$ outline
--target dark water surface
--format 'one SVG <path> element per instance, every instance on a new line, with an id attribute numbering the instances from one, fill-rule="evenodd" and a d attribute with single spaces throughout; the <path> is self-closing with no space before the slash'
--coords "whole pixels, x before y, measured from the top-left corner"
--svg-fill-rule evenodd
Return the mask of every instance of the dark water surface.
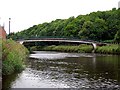
<path id="1" fill-rule="evenodd" d="M 53 52 L 47 51 L 35 51 L 35 54 L 31 54 L 30 57 L 31 57 L 28 61 L 28 66 L 22 72 L 18 74 L 14 74 L 6 77 L 4 77 L 3 84 L 3 88 L 8 88 L 6 87 L 15 88 L 80 88 L 87 89 L 85 88 L 94 89 L 115 89 L 119 90 L 120 86 L 120 56 L 116 55 L 106 55 L 92 54 L 88 54 L 68 53 Z"/>

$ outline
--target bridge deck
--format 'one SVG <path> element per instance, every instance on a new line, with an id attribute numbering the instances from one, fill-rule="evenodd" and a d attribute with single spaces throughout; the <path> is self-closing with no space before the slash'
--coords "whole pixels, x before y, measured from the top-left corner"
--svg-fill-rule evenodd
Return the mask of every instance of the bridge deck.
<path id="1" fill-rule="evenodd" d="M 72 44 L 72 42 L 76 43 L 74 42 L 78 43 L 91 44 L 95 42 L 90 42 L 77 40 L 68 40 L 56 39 L 41 39 L 37 40 L 22 40 L 17 42 L 32 42 L 43 41 L 48 42 L 46 41 L 51 42 L 49 41 L 54 42 L 71 42 Z"/>

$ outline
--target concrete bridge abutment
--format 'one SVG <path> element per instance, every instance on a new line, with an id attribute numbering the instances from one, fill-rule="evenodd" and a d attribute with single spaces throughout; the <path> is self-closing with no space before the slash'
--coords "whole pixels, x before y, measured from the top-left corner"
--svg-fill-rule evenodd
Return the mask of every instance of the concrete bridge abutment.
<path id="1" fill-rule="evenodd" d="M 97 44 L 96 43 L 92 43 L 93 49 L 92 53 L 93 52 L 94 53 L 97 47 Z"/>

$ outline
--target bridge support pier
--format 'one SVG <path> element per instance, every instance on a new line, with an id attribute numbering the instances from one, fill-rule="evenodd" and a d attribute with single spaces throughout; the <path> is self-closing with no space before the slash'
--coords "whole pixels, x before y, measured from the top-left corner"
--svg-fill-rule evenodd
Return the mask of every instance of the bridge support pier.
<path id="1" fill-rule="evenodd" d="M 92 52 L 94 53 L 97 47 L 96 43 L 92 43 L 93 48 L 94 48 Z"/>

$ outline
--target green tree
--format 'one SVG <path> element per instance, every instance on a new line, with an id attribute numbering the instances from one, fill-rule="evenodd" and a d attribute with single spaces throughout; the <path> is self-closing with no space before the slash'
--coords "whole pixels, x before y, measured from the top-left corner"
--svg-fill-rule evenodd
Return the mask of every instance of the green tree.
<path id="1" fill-rule="evenodd" d="M 116 42 L 120 43 L 120 29 L 116 34 L 114 40 Z"/>
<path id="2" fill-rule="evenodd" d="M 79 37 L 82 39 L 89 39 L 91 32 L 93 29 L 93 23 L 91 21 L 88 21 L 84 22 L 84 23 L 79 33 Z"/>

